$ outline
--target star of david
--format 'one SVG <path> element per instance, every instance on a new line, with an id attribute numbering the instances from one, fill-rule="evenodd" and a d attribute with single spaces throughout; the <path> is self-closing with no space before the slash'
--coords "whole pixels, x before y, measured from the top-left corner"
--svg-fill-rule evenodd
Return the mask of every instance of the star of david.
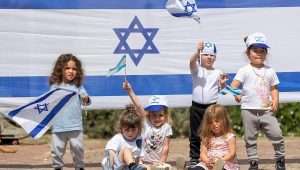
<path id="1" fill-rule="evenodd" d="M 135 16 L 131 23 L 130 23 L 128 28 L 115 28 L 113 29 L 120 41 L 115 50 L 114 51 L 115 54 L 128 54 L 136 66 L 137 66 L 144 55 L 144 54 L 151 53 L 159 53 L 158 49 L 156 47 L 152 41 L 154 37 L 158 31 L 158 28 L 144 28 L 137 16 Z M 130 33 L 141 33 L 145 39 L 146 41 L 145 43 L 141 49 L 131 49 L 128 44 L 127 42 L 128 36 L 129 38 Z"/>
<path id="2" fill-rule="evenodd" d="M 184 5 L 185 9 L 185 11 L 190 17 L 195 11 L 196 13 L 196 7 L 195 9 L 196 5 L 195 3 L 190 3 L 188 0 L 185 6 Z"/>
<path id="3" fill-rule="evenodd" d="M 35 108 L 34 106 L 34 109 L 37 109 L 39 114 L 40 114 L 44 111 L 48 111 L 48 106 L 47 108 L 48 103 L 43 103 L 45 104 L 37 104 Z"/>

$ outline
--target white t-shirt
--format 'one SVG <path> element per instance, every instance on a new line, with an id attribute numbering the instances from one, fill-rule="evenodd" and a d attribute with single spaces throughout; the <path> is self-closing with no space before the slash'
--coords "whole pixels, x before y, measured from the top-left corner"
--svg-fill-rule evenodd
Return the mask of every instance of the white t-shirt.
<path id="1" fill-rule="evenodd" d="M 199 68 L 195 70 L 191 70 L 192 78 L 192 83 L 193 87 L 192 98 L 193 101 L 202 104 L 209 104 L 217 102 L 219 90 L 219 79 L 221 74 L 223 74 L 222 70 L 217 69 L 209 70 L 204 68 L 200 66 L 197 67 Z"/>
<path id="2" fill-rule="evenodd" d="M 120 160 L 119 159 L 119 153 L 122 147 L 124 147 L 129 148 L 132 152 L 134 158 L 137 159 L 139 158 L 141 154 L 142 140 L 141 136 L 137 137 L 135 140 L 131 141 L 127 141 L 120 132 L 110 139 L 107 143 L 105 147 L 105 151 L 111 150 L 115 151 L 116 154 L 114 158 L 114 169 L 119 169 L 123 167 L 124 165 L 124 163 Z M 108 158 L 103 158 L 103 160 L 107 159 Z"/>
<path id="3" fill-rule="evenodd" d="M 270 109 L 271 95 L 271 87 L 279 84 L 279 80 L 277 76 L 275 71 L 270 67 L 269 66 L 265 66 L 261 68 L 257 68 L 253 67 L 249 64 L 239 69 L 234 79 L 239 81 L 243 85 L 242 89 L 241 108 L 244 109 L 259 109 L 266 110 Z"/>
<path id="4" fill-rule="evenodd" d="M 152 163 L 159 161 L 162 153 L 164 141 L 167 138 L 165 137 L 170 137 L 172 134 L 173 133 L 170 124 L 166 123 L 164 123 L 161 127 L 157 128 L 152 125 L 151 124 L 148 120 L 145 120 L 144 123 L 144 130 L 142 133 L 143 142 L 142 153 L 143 161 L 144 161 Z"/>

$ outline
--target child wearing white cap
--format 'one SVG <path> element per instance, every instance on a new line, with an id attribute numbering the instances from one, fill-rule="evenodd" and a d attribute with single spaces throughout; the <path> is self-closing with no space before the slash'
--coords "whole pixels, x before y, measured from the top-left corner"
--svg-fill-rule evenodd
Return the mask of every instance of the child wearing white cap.
<path id="1" fill-rule="evenodd" d="M 216 103 L 218 98 L 218 94 L 221 88 L 225 87 L 225 85 L 227 78 L 221 70 L 213 68 L 214 63 L 216 59 L 217 50 L 215 43 L 199 41 L 197 45 L 196 51 L 190 59 L 190 69 L 192 77 L 192 83 L 193 87 L 192 96 L 192 105 L 190 108 L 190 135 L 189 139 L 190 145 L 190 161 L 187 167 L 191 168 L 198 164 L 200 156 L 200 149 L 201 139 L 198 133 L 200 129 L 202 120 L 206 109 L 211 105 Z"/>
<path id="2" fill-rule="evenodd" d="M 172 134 L 172 130 L 171 126 L 168 122 L 169 116 L 167 100 L 164 96 L 158 95 L 151 96 L 149 100 L 148 104 L 144 109 L 141 104 L 133 89 L 128 81 L 123 82 L 123 88 L 127 91 L 130 98 L 134 105 L 136 106 L 137 112 L 141 116 L 145 118 L 144 123 L 144 128 L 142 134 L 143 141 L 142 148 L 142 159 L 143 163 L 153 165 L 165 164 L 168 156 L 169 151 L 170 137 Z"/>
<path id="3" fill-rule="evenodd" d="M 242 84 L 242 95 L 235 96 L 236 101 L 241 103 L 241 111 L 243 123 L 245 131 L 244 139 L 246 143 L 246 149 L 250 165 L 249 170 L 258 170 L 258 161 L 259 159 L 257 153 L 257 136 L 259 130 L 265 133 L 268 139 L 271 140 L 275 150 L 276 170 L 285 170 L 285 162 L 284 155 L 285 157 L 284 141 L 279 123 L 273 113 L 278 110 L 279 96 L 278 87 L 279 81 L 275 71 L 271 67 L 264 64 L 268 53 L 269 46 L 266 37 L 263 33 L 254 33 L 249 35 L 244 39 L 247 48 L 245 52 L 249 59 L 250 63 L 239 69 L 231 85 L 234 88 L 238 88 Z"/>

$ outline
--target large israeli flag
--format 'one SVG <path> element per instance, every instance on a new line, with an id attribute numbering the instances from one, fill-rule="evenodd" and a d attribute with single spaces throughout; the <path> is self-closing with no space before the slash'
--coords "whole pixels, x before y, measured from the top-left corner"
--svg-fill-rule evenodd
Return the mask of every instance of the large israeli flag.
<path id="1" fill-rule="evenodd" d="M 59 88 L 50 91 L 40 96 L 33 101 L 25 105 L 19 107 L 11 111 L 4 114 L 5 116 L 19 124 L 32 138 L 36 139 L 42 136 L 49 128 L 52 124 L 52 120 L 63 110 L 65 105 L 76 96 L 76 92 L 64 89 Z"/>
<path id="2" fill-rule="evenodd" d="M 31 0 L 7 0 L 0 3 L 0 111 L 24 103 L 48 90 L 47 80 L 56 59 L 61 53 L 74 53 L 82 60 L 86 75 L 85 86 L 94 101 L 90 108 L 111 108 L 122 107 L 130 101 L 122 88 L 123 75 L 122 71 L 112 77 L 106 77 L 107 70 L 118 62 L 121 56 L 127 55 L 127 78 L 131 83 L 137 94 L 141 96 L 142 102 L 146 102 L 149 95 L 167 95 L 171 107 L 189 106 L 191 102 L 192 83 L 188 65 L 190 56 L 194 53 L 197 41 L 201 39 L 208 41 L 215 42 L 218 50 L 216 66 L 233 77 L 239 68 L 248 63 L 248 58 L 244 55 L 245 47 L 243 37 L 253 32 L 262 32 L 266 34 L 271 47 L 267 62 L 271 66 L 277 71 L 280 81 L 279 89 L 281 102 L 300 101 L 300 74 L 298 44 L 300 37 L 300 23 L 296 19 L 300 14 L 300 0 L 245 0 L 241 1 L 229 0 L 197 0 L 197 10 L 195 14 L 201 18 L 200 24 L 191 19 L 173 16 L 165 9 L 167 0 L 45 0 L 41 1 Z M 225 104 L 235 104 L 233 96 L 229 95 L 222 95 L 219 101 Z"/>

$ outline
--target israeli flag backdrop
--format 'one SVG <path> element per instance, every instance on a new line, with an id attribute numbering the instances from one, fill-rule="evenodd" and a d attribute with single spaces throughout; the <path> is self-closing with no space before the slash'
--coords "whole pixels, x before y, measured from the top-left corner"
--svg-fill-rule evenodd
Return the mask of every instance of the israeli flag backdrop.
<path id="1" fill-rule="evenodd" d="M 191 102 L 192 83 L 189 68 L 189 58 L 195 52 L 196 44 L 199 39 L 215 42 L 218 50 L 216 66 L 233 77 L 238 69 L 249 62 L 244 54 L 245 48 L 243 37 L 252 32 L 262 32 L 266 34 L 271 47 L 267 62 L 271 66 L 277 71 L 281 83 L 279 87 L 281 102 L 300 101 L 300 54 L 298 50 L 300 35 L 300 22 L 296 19 L 300 14 L 300 0 L 246 0 L 242 1 L 230 0 L 197 0 L 197 15 L 202 19 L 200 24 L 189 18 L 174 17 L 165 8 L 166 0 L 46 0 L 6 0 L 0 2 L 0 111 L 23 104 L 49 90 L 48 77 L 55 61 L 61 53 L 72 53 L 79 57 L 83 63 L 86 75 L 85 86 L 93 101 L 89 108 L 121 108 L 130 101 L 122 87 L 124 76 L 122 71 L 111 77 L 106 76 L 107 70 L 116 64 L 123 55 L 127 55 L 127 80 L 131 83 L 137 94 L 141 96 L 142 102 L 146 102 L 150 95 L 167 95 L 171 107 L 189 106 Z M 224 104 L 235 104 L 232 95 L 221 95 L 220 102 Z"/>

